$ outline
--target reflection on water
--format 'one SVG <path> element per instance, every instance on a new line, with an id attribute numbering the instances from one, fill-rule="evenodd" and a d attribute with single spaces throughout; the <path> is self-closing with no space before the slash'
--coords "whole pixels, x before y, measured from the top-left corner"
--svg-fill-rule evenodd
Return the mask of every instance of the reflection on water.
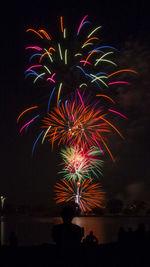
<path id="1" fill-rule="evenodd" d="M 18 219 L 20 218 L 12 219 L 1 216 L 0 218 L 1 228 L 0 226 L 1 231 L 0 236 L 1 244 L 4 245 L 8 244 L 10 232 L 14 231 L 18 237 L 18 241 L 19 245 L 37 245 L 45 243 L 52 243 L 51 230 L 54 224 L 62 223 L 61 217 L 49 218 L 30 218 Z M 82 227 L 84 227 L 84 235 L 86 236 L 91 230 L 98 239 L 100 243 L 108 243 L 117 241 L 118 237 L 118 234 L 120 227 L 124 227 L 125 230 L 128 230 L 129 227 L 133 227 L 131 228 L 135 231 L 140 223 L 144 223 L 147 231 L 150 231 L 150 217 L 148 218 L 122 217 L 76 217 L 73 219 L 73 223 L 77 224 Z"/>
<path id="2" fill-rule="evenodd" d="M 1 221 L 0 219 L 1 225 L 0 224 L 1 228 L 0 226 L 1 231 L 1 245 L 5 245 L 5 225 L 4 218 L 5 217 L 1 216 Z"/>
<path id="3" fill-rule="evenodd" d="M 107 243 L 105 239 L 106 237 L 105 227 L 104 220 L 102 218 L 90 217 L 77 217 L 73 219 L 73 223 L 74 223 L 82 227 L 84 227 L 84 236 L 88 235 L 90 231 L 93 231 L 93 233 L 98 239 L 99 243 Z M 104 234 L 105 232 L 105 236 Z"/>

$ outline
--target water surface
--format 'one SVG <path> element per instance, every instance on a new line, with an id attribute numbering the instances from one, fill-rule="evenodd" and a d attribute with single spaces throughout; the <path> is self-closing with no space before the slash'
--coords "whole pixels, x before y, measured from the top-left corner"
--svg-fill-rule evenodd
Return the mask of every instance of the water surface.
<path id="1" fill-rule="evenodd" d="M 23 218 L 11 218 L 1 217 L 1 229 L 0 234 L 1 244 L 8 244 L 9 240 L 9 236 L 11 231 L 15 231 L 17 235 L 18 239 L 19 245 L 39 245 L 45 243 L 53 243 L 51 236 L 51 230 L 54 224 L 62 223 L 62 219 L 60 217 L 46 218 L 29 218 L 31 217 Z M 75 217 L 72 222 L 84 228 L 85 237 L 91 230 L 98 239 L 99 243 L 108 243 L 117 241 L 118 237 L 118 234 L 120 227 L 124 227 L 125 230 L 128 230 L 129 227 L 133 227 L 131 228 L 135 231 L 140 223 L 144 223 L 147 231 L 150 231 L 150 217 L 146 218 L 138 217 Z"/>

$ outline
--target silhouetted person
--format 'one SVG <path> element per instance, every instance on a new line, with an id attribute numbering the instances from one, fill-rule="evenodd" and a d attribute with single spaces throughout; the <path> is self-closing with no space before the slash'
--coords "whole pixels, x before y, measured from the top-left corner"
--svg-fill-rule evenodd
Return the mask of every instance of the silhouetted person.
<path id="1" fill-rule="evenodd" d="M 145 225 L 142 223 L 138 225 L 138 228 L 135 232 L 135 236 L 136 242 L 140 244 L 144 243 L 146 238 L 146 234 Z"/>
<path id="2" fill-rule="evenodd" d="M 127 236 L 126 237 L 127 245 L 131 247 L 134 245 L 135 241 L 134 239 L 136 238 L 134 238 L 135 234 L 132 228 L 133 227 L 129 227 L 127 233 L 126 234 Z"/>
<path id="3" fill-rule="evenodd" d="M 82 238 L 84 235 L 84 229 L 77 225 L 72 223 L 72 220 L 75 215 L 75 212 L 72 206 L 65 206 L 63 210 L 61 215 L 63 220 L 63 223 L 61 224 L 55 225 L 52 230 L 52 237 L 58 248 L 62 249 L 63 250 L 69 249 L 70 250 L 73 248 L 78 248 L 76 247 L 80 246 Z"/>
<path id="4" fill-rule="evenodd" d="M 14 248 L 18 246 L 18 240 L 16 235 L 14 231 L 13 231 L 10 233 L 9 242 L 10 247 Z"/>
<path id="5" fill-rule="evenodd" d="M 98 240 L 96 236 L 93 235 L 93 231 L 90 231 L 89 236 L 88 234 L 84 240 L 84 243 L 88 246 L 92 246 L 98 244 Z"/>
<path id="6" fill-rule="evenodd" d="M 123 227 L 120 227 L 118 234 L 118 240 L 122 245 L 125 241 L 126 243 L 126 232 Z"/>

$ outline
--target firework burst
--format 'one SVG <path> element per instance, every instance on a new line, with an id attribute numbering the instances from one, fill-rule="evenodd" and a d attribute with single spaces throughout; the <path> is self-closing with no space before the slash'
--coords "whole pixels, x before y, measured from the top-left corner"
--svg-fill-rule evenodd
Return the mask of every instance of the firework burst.
<path id="1" fill-rule="evenodd" d="M 95 208 L 100 207 L 98 208 L 103 208 L 103 204 L 105 199 L 105 192 L 104 192 L 100 183 L 93 183 L 93 179 L 90 180 L 88 179 L 80 183 L 81 182 L 71 181 L 73 180 L 68 181 L 64 179 L 60 180 L 62 181 L 56 183 L 54 193 L 55 191 L 55 199 L 57 204 L 65 202 L 69 202 L 73 201 L 78 204 L 82 212 L 87 213 L 85 212 L 90 212 Z"/>
<path id="2" fill-rule="evenodd" d="M 86 178 L 91 179 L 91 175 L 94 175 L 97 179 L 100 174 L 102 176 L 101 168 L 103 164 L 103 162 L 100 158 L 102 154 L 98 147 L 91 147 L 88 149 L 85 147 L 71 146 L 73 147 L 67 147 L 64 149 L 62 149 L 60 153 L 62 157 L 63 161 L 62 167 L 62 171 L 58 173 L 63 174 L 63 177 L 68 180 L 73 179 L 71 180 L 81 181 Z"/>
<path id="3" fill-rule="evenodd" d="M 114 159 L 110 151 L 106 142 L 108 133 L 112 132 L 112 130 L 116 131 L 122 138 L 124 138 L 115 126 L 106 118 L 107 114 L 100 108 L 95 105 L 86 105 L 82 103 L 74 101 L 69 101 L 64 105 L 62 102 L 59 107 L 54 107 L 54 108 L 43 121 L 43 126 L 46 130 L 48 140 L 52 143 L 52 147 L 53 149 L 54 142 L 57 141 L 59 146 L 62 142 L 63 145 L 66 144 L 69 146 L 76 144 L 77 146 L 84 147 L 85 145 L 89 147 L 92 146 L 98 146 L 102 153 L 103 153 L 102 145 L 108 151 L 112 159 Z"/>
<path id="4" fill-rule="evenodd" d="M 87 19 L 89 15 L 86 15 L 77 26 L 70 30 L 70 25 L 66 26 L 66 20 L 61 16 L 58 25 L 58 32 L 50 34 L 43 29 L 36 29 L 30 28 L 26 30 L 29 36 L 33 37 L 33 44 L 28 45 L 26 49 L 29 59 L 29 63 L 25 73 L 25 78 L 31 77 L 34 83 L 39 83 L 38 87 L 40 98 L 40 104 L 28 107 L 18 117 L 17 123 L 21 117 L 28 114 L 32 115 L 31 108 L 34 112 L 33 116 L 27 117 L 27 121 L 20 127 L 20 133 L 36 123 L 36 125 L 40 125 L 45 114 L 50 113 L 50 118 L 46 119 L 47 130 L 51 140 L 52 146 L 57 139 L 59 143 L 70 145 L 76 140 L 78 145 L 81 141 L 81 145 L 86 142 L 90 145 L 98 145 L 101 150 L 101 145 L 105 147 L 113 160 L 113 157 L 107 145 L 106 135 L 104 136 L 104 132 L 108 132 L 113 129 L 121 135 L 119 131 L 106 119 L 106 115 L 92 107 L 91 112 L 89 106 L 84 107 L 83 103 L 74 109 L 73 105 L 69 107 L 68 104 L 61 105 L 64 100 L 69 98 L 68 96 L 77 89 L 82 90 L 86 88 L 94 95 L 101 99 L 115 103 L 115 101 L 105 94 L 101 92 L 104 88 L 121 85 L 131 85 L 128 81 L 118 80 L 119 75 L 123 73 L 130 73 L 137 74 L 137 72 L 131 69 L 118 69 L 117 65 L 113 60 L 114 53 L 118 53 L 117 49 L 110 45 L 99 44 L 99 32 L 102 27 L 100 26 L 93 28 L 92 23 Z M 42 130 L 38 133 L 33 145 L 32 155 L 36 145 L 40 138 L 44 141 L 47 132 Z M 124 116 L 115 110 L 110 108 L 107 111 Z M 58 113 L 59 106 L 63 116 L 60 118 Z M 58 119 L 57 123 L 52 126 L 49 122 L 53 124 L 53 119 Z M 52 106 L 56 106 L 55 110 L 50 111 Z M 67 108 L 66 114 L 64 119 L 64 109 Z M 71 109 L 73 109 L 73 115 L 70 114 Z M 89 125 L 93 117 L 93 124 Z M 100 125 L 98 130 L 96 123 Z M 58 137 L 62 133 L 64 137 Z M 89 124 L 87 121 L 90 115 Z M 60 128 L 64 126 L 64 131 Z M 77 134 L 82 136 L 77 138 Z M 96 113 L 94 116 L 92 112 Z M 75 115 L 75 121 L 73 117 Z"/>
<path id="5" fill-rule="evenodd" d="M 98 91 L 113 85 L 122 84 L 130 85 L 131 84 L 125 81 L 113 80 L 117 73 L 128 71 L 135 73 L 137 73 L 133 70 L 128 69 L 118 70 L 114 72 L 107 71 L 110 70 L 116 69 L 117 65 L 113 60 L 113 55 L 119 51 L 113 46 L 99 44 L 99 31 L 101 30 L 101 26 L 93 28 L 91 23 L 87 20 L 88 14 L 81 21 L 73 33 L 68 29 L 66 27 L 66 23 L 62 15 L 58 24 L 58 38 L 57 33 L 49 35 L 44 29 L 34 29 L 30 28 L 25 31 L 34 36 L 33 40 L 37 43 L 26 47 L 29 58 L 29 65 L 25 72 L 25 78 L 32 77 L 34 84 L 38 82 L 41 86 L 45 84 L 47 88 L 50 88 L 50 96 L 48 102 L 48 109 L 52 98 L 55 94 L 55 99 L 58 106 L 63 91 L 63 96 L 74 89 L 84 87 L 88 87 L 92 91 L 100 92 Z M 49 91 L 45 91 L 45 95 L 49 95 Z M 54 34 L 55 38 L 52 38 Z"/>

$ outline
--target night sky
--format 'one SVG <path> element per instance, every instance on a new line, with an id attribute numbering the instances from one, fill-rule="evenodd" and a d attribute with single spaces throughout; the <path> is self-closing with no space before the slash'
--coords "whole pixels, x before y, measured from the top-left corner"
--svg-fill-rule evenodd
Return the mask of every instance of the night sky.
<path id="1" fill-rule="evenodd" d="M 86 1 L 62 1 L 62 3 L 55 1 L 30 1 L 20 3 L 20 7 L 14 2 L 2 4 L 1 9 L 0 22 L 1 42 L 1 69 L 0 74 L 1 78 L 0 91 L 1 134 L 0 160 L 1 164 L 0 187 L 0 194 L 7 195 L 9 202 L 14 204 L 55 206 L 53 199 L 53 187 L 58 177 L 57 173 L 61 161 L 57 145 L 52 153 L 51 146 L 46 141 L 44 145 L 37 145 L 34 157 L 31 157 L 31 152 L 34 140 L 37 135 L 36 129 L 20 135 L 16 120 L 19 114 L 27 107 L 38 101 L 38 87 L 33 84 L 31 80 L 24 80 L 24 72 L 27 67 L 27 60 L 25 48 L 30 37 L 25 32 L 27 28 L 43 28 L 49 33 L 57 31 L 57 26 L 61 15 L 65 17 L 69 27 L 77 26 L 80 22 L 84 15 L 88 14 L 93 26 L 103 25 L 101 33 L 104 42 L 110 45 L 115 45 L 120 51 L 118 56 L 121 66 L 134 69 L 140 74 L 130 77 L 132 84 L 130 88 L 124 89 L 118 87 L 115 92 L 120 110 L 129 118 L 128 121 L 117 120 L 117 125 L 125 137 L 125 140 L 120 140 L 119 136 L 113 136 L 110 140 L 111 149 L 117 161 L 113 164 L 107 153 L 104 158 L 103 176 L 100 180 L 108 197 L 118 197 L 122 199 L 141 199 L 150 200 L 150 179 L 149 175 L 150 141 L 150 127 L 149 122 L 150 108 L 150 24 L 148 10 L 147 1 L 140 1 L 121 1 L 118 3 L 114 1 L 92 1 L 88 5 Z"/>

